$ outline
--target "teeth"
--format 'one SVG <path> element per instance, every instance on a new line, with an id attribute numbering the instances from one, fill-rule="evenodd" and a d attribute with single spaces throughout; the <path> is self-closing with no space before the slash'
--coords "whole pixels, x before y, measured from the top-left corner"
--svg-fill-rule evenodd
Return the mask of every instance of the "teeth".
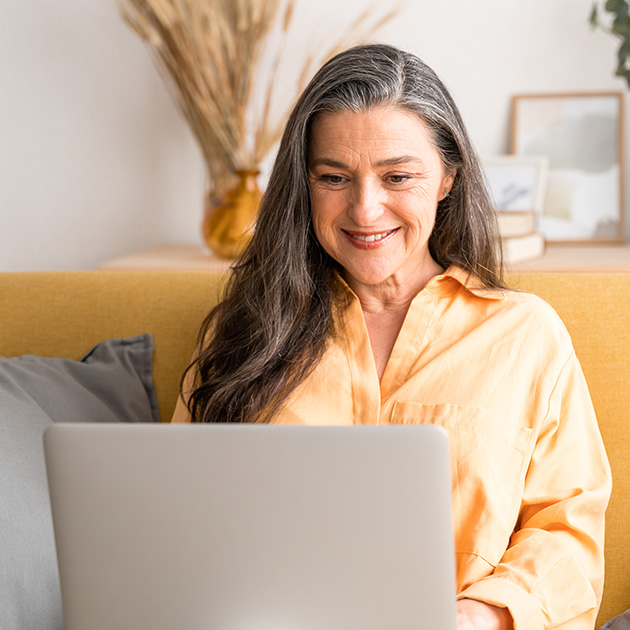
<path id="1" fill-rule="evenodd" d="M 356 239 L 365 242 L 372 242 L 380 240 L 385 237 L 392 233 L 394 230 L 381 233 L 365 236 L 351 235 Z"/>

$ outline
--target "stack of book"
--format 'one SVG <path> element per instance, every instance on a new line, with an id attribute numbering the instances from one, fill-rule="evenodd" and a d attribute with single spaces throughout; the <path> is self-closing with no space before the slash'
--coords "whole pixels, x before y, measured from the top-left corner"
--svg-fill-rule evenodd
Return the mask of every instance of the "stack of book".
<path id="1" fill-rule="evenodd" d="M 545 240 L 543 235 L 536 230 L 536 211 L 514 210 L 497 210 L 496 215 L 503 245 L 504 262 L 508 265 L 533 259 L 543 255 L 545 248 Z"/>
<path id="2" fill-rule="evenodd" d="M 545 248 L 545 238 L 538 230 L 537 222 L 544 205 L 548 158 L 536 156 L 502 155 L 487 157 L 484 161 L 487 180 L 493 200 L 503 245 L 504 262 L 509 265 L 533 259 L 543 255 Z"/>

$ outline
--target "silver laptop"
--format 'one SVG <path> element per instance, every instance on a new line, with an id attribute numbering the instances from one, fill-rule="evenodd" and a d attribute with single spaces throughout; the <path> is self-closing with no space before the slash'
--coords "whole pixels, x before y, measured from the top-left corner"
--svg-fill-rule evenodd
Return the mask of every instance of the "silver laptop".
<path id="1" fill-rule="evenodd" d="M 450 476 L 447 435 L 432 426 L 328 427 L 233 425 L 122 425 L 58 424 L 47 429 L 44 440 L 65 618 L 67 630 L 415 630 L 419 628 L 455 629 L 455 588 Z"/>

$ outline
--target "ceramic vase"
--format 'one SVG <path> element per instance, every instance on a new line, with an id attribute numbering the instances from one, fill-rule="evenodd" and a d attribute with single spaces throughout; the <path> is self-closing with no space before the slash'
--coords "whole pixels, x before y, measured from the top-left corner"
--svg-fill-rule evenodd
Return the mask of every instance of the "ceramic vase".
<path id="1" fill-rule="evenodd" d="M 238 177 L 237 184 L 226 194 L 225 199 L 219 202 L 213 202 L 207 195 L 202 231 L 205 242 L 210 249 L 223 258 L 230 259 L 238 258 L 250 241 L 252 234 L 262 195 L 257 182 L 258 171 L 243 170 L 235 172 Z"/>

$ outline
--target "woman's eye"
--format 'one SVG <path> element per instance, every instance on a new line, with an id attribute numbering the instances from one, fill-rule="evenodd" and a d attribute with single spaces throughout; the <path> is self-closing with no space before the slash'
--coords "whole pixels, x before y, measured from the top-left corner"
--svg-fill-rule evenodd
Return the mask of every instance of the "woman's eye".
<path id="1" fill-rule="evenodd" d="M 409 179 L 409 175 L 402 175 L 397 174 L 393 175 L 389 175 L 387 179 L 392 183 L 395 184 L 399 184 L 404 182 Z"/>
<path id="2" fill-rule="evenodd" d="M 323 175 L 321 179 L 326 182 L 332 184 L 339 184 L 343 182 L 344 180 L 345 179 L 341 176 L 337 175 Z"/>

